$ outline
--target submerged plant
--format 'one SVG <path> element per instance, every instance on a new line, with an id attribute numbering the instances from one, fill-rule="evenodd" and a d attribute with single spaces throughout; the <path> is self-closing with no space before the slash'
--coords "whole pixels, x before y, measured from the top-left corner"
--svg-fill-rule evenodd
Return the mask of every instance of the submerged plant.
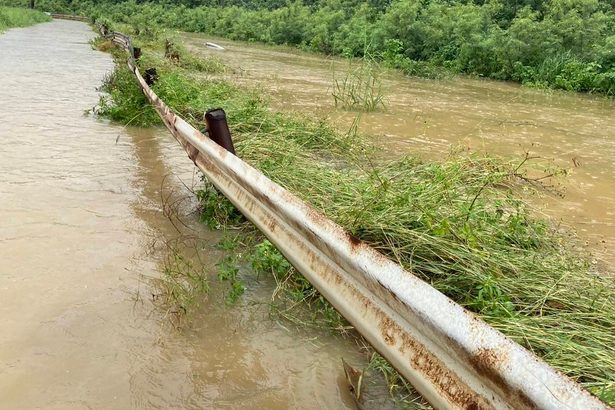
<path id="1" fill-rule="evenodd" d="M 199 203 L 199 213 L 201 222 L 205 223 L 210 229 L 219 229 L 223 227 L 234 226 L 240 225 L 246 221 L 244 217 L 232 204 L 228 199 L 221 194 L 212 186 L 206 186 L 195 191 L 196 196 Z"/>
<path id="2" fill-rule="evenodd" d="M 169 311 L 180 315 L 179 317 L 199 305 L 200 301 L 209 288 L 207 271 L 204 266 L 196 261 L 190 256 L 185 254 L 186 247 L 181 242 L 181 246 L 167 242 L 168 248 L 165 252 L 162 275 L 159 281 L 165 304 L 169 307 Z"/>
<path id="3" fill-rule="evenodd" d="M 347 70 L 339 77 L 334 74 L 332 95 L 334 99 L 335 106 L 349 110 L 356 110 L 366 112 L 374 111 L 385 108 L 381 76 L 381 69 L 378 63 L 372 55 L 366 54 L 353 65 L 352 60 L 349 60 Z"/>
<path id="4" fill-rule="evenodd" d="M 219 280 L 230 284 L 230 289 L 226 297 L 227 303 L 232 304 L 236 302 L 245 291 L 245 285 L 239 276 L 239 263 L 238 265 L 239 255 L 227 255 L 222 262 L 217 265 L 218 269 L 218 273 L 217 275 Z"/>

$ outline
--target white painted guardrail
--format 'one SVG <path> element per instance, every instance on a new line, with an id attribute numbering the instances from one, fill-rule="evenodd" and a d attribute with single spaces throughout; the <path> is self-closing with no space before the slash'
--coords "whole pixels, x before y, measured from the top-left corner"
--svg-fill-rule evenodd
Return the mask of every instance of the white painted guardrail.
<path id="1" fill-rule="evenodd" d="M 253 223 L 269 238 L 284 255 L 358 331 L 386 359 L 436 408 L 477 409 L 607 409 L 611 408 L 587 392 L 582 387 L 494 329 L 477 317 L 372 248 L 349 235 L 339 226 L 244 162 L 215 143 L 174 113 L 151 89 L 141 75 L 132 54 L 134 50 L 128 37 L 120 33 L 103 33 L 131 53 L 128 64 L 144 93 L 157 111 L 165 125 L 208 179 Z"/>

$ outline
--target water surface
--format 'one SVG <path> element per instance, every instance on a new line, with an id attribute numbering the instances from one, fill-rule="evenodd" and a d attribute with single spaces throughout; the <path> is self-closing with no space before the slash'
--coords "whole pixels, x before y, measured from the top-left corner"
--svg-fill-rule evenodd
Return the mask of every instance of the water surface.
<path id="1" fill-rule="evenodd" d="M 191 322 L 176 330 L 165 309 L 151 303 L 157 292 L 149 280 L 159 275 L 164 254 L 161 242 L 178 234 L 162 212 L 163 198 L 181 198 L 194 180 L 194 167 L 167 131 L 125 128 L 85 115 L 83 110 L 98 104 L 97 86 L 114 65 L 109 55 L 92 50 L 88 42 L 95 34 L 83 22 L 55 21 L 28 28 L 11 30 L 0 36 L 0 279 L 0 395 L 3 409 L 78 409 L 317 408 L 353 408 L 342 377 L 341 356 L 362 367 L 366 360 L 353 343 L 325 333 L 295 330 L 270 319 L 267 305 L 273 286 L 266 281 L 257 282 L 238 308 L 226 307 L 223 293 L 215 292 L 191 318 Z M 222 253 L 214 247 L 220 235 L 206 231 L 196 223 L 189 199 L 179 210 L 189 227 L 203 242 L 201 253 L 212 276 Z"/>

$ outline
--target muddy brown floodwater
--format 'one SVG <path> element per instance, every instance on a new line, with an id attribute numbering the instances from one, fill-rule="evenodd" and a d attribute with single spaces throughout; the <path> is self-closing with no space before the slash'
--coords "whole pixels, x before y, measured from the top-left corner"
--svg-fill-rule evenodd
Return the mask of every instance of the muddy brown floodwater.
<path id="1" fill-rule="evenodd" d="M 272 292 L 271 283 L 257 282 L 239 307 L 228 308 L 214 292 L 192 319 L 193 324 L 179 331 L 170 326 L 164 311 L 152 304 L 150 278 L 159 275 L 160 261 L 152 242 L 174 231 L 161 211 L 161 190 L 181 192 L 193 179 L 193 166 L 166 131 L 124 128 L 83 114 L 99 101 L 95 88 L 113 65 L 109 55 L 92 50 L 87 41 L 95 35 L 88 26 L 79 22 L 55 21 L 28 28 L 9 30 L 0 37 L 0 409 L 67 409 L 306 408 L 353 408 L 342 377 L 341 356 L 361 367 L 366 361 L 353 342 L 317 332 L 290 330 L 269 318 L 266 303 Z M 212 274 L 221 251 L 214 249 L 219 235 L 202 229 L 198 233 L 205 243 Z"/>
<path id="2" fill-rule="evenodd" d="M 384 72 L 383 83 L 386 106 L 385 112 L 361 114 L 360 130 L 374 139 L 388 156 L 412 154 L 428 159 L 440 159 L 457 147 L 500 155 L 521 161 L 526 152 L 541 157 L 540 166 L 556 166 L 569 171 L 569 176 L 552 181 L 564 195 L 546 194 L 538 198 L 530 198 L 537 210 L 562 225 L 577 232 L 582 242 L 586 242 L 601 270 L 615 271 L 615 101 L 603 97 L 553 91 L 535 90 L 508 83 L 462 78 L 435 81 L 410 78 L 396 72 Z M 334 75 L 341 77 L 349 65 L 340 59 L 323 57 L 288 49 L 214 39 L 227 50 L 217 51 L 206 48 L 204 43 L 211 37 L 186 32 L 183 36 L 191 48 L 207 55 L 215 55 L 239 72 L 233 77 L 239 82 L 264 89 L 270 95 L 273 108 L 300 112 L 317 117 L 327 117 L 342 130 L 348 130 L 356 117 L 356 113 L 335 109 L 331 91 Z"/>

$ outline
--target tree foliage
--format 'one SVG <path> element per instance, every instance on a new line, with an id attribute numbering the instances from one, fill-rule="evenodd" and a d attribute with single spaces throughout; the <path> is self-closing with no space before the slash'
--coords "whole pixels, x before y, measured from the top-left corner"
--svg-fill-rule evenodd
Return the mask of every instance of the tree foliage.
<path id="1" fill-rule="evenodd" d="M 374 55 L 390 66 L 415 74 L 425 73 L 419 67 L 444 67 L 455 72 L 570 90 L 615 94 L 615 0 L 291 0 L 165 0 L 161 1 L 67 0 L 39 0 L 36 6 L 47 11 L 76 12 L 132 24 L 156 25 L 188 31 L 203 32 L 240 40 L 296 45 L 325 53 L 351 56 Z M 26 3 L 22 0 L 10 0 L 3 3 Z"/>

